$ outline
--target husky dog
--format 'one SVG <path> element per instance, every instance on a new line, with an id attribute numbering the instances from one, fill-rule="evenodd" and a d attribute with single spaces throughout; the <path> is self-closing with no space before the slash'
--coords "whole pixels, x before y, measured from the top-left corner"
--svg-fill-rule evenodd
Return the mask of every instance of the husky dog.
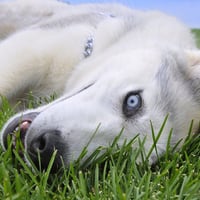
<path id="1" fill-rule="evenodd" d="M 41 160 L 41 167 L 46 168 L 53 152 L 56 148 L 57 152 L 55 160 L 55 169 L 59 168 L 63 163 L 67 165 L 78 158 L 82 150 L 86 145 L 89 156 L 98 146 L 108 146 L 123 128 L 123 132 L 118 142 L 120 146 L 126 140 L 133 139 L 136 135 L 145 140 L 144 148 L 148 152 L 154 142 L 151 132 L 151 124 L 152 122 L 156 137 L 167 114 L 169 118 L 157 143 L 157 152 L 159 156 L 165 151 L 170 131 L 172 130 L 170 145 L 175 145 L 187 136 L 191 120 L 193 120 L 192 133 L 198 132 L 200 115 L 200 53 L 195 44 L 194 38 L 187 27 L 175 18 L 156 11 L 150 11 L 146 12 L 134 10 L 118 4 L 94 4 L 72 5 L 52 0 L 17 0 L 0 3 L 0 67 L 1 71 L 0 86 L 0 94 L 8 98 L 11 103 L 16 103 L 18 99 L 23 99 L 28 91 L 32 91 L 34 96 L 45 96 L 56 92 L 59 98 L 53 102 L 35 109 L 23 111 L 11 118 L 4 126 L 1 132 L 1 142 L 4 148 L 7 148 L 7 135 L 12 135 L 13 148 L 15 148 L 15 130 L 19 129 L 20 135 L 26 152 L 37 166 L 39 152 Z M 156 155 L 154 151 L 150 158 L 150 163 L 155 162 Z M 98 126 L 98 130 L 94 133 Z"/>

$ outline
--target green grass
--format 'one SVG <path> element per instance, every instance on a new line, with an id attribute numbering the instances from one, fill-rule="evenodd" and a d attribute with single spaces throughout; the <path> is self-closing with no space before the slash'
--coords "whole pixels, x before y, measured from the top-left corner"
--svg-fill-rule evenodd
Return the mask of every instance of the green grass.
<path id="1" fill-rule="evenodd" d="M 136 160 L 138 156 L 145 158 L 143 148 L 144 141 L 140 141 L 137 137 L 130 141 L 125 141 L 123 146 L 119 148 L 117 142 L 122 131 L 108 148 L 103 148 L 104 152 L 103 154 L 98 154 L 103 150 L 99 147 L 89 158 L 80 164 L 79 160 L 71 164 L 68 168 L 61 170 L 59 174 L 50 175 L 50 171 L 55 154 L 52 158 L 52 161 L 46 171 L 40 171 L 35 168 L 33 169 L 28 167 L 16 152 L 12 155 L 10 148 L 5 152 L 0 148 L 0 199 L 10 200 L 41 199 L 47 200 L 58 199 L 103 199 L 142 199 L 146 200 L 153 199 L 190 199 L 192 200 L 199 199 L 200 191 L 200 137 L 192 138 L 188 137 L 183 146 L 178 152 L 168 147 L 165 154 L 159 159 L 157 163 L 152 166 L 148 164 L 147 160 L 143 159 L 140 164 L 136 164 Z M 5 99 L 0 112 L 0 126 L 2 126 L 5 122 L 14 112 Z M 152 128 L 152 134 L 155 142 L 157 141 L 164 127 L 166 120 L 156 138 Z M 132 146 L 139 141 L 139 149 L 133 149 Z M 29 106 L 36 106 L 30 99 Z M 86 154 L 84 149 L 79 159 Z"/>
<path id="2" fill-rule="evenodd" d="M 127 142 L 120 148 L 116 145 L 119 135 L 113 142 L 108 149 L 104 149 L 104 154 L 99 154 L 101 148 L 97 149 L 88 159 L 80 165 L 78 161 L 71 164 L 67 169 L 63 169 L 59 174 L 50 175 L 51 163 L 46 171 L 40 171 L 36 169 L 29 168 L 15 151 L 13 157 L 10 149 L 5 152 L 0 148 L 0 199 L 9 200 L 52 200 L 75 199 L 79 200 L 94 199 L 100 199 L 104 200 L 111 199 L 124 199 L 155 200 L 159 199 L 200 200 L 200 136 L 194 138 L 188 137 L 183 146 L 178 152 L 168 147 L 165 154 L 159 159 L 157 163 L 151 166 L 144 160 L 138 165 L 135 161 L 138 156 L 144 157 L 143 146 L 143 141 L 139 141 L 137 137 L 131 141 Z M 0 110 L 0 129 L 6 121 L 14 112 L 5 99 Z M 138 140 L 140 144 L 140 148 L 134 150 L 132 147 Z M 30 99 L 28 106 L 35 106 L 35 102 Z M 193 30 L 196 35 L 200 38 L 200 32 L 199 30 Z M 200 39 L 196 40 L 200 46 Z M 160 133 L 162 135 L 162 127 Z M 86 153 L 83 151 L 83 155 Z"/>
<path id="3" fill-rule="evenodd" d="M 200 49 L 200 29 L 193 29 L 192 31 L 194 34 L 196 38 L 197 45 Z"/>

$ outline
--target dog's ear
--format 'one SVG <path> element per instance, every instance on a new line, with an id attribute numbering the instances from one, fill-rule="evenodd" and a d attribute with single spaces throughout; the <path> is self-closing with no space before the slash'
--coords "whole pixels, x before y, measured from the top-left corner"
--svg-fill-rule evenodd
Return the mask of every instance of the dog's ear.
<path id="1" fill-rule="evenodd" d="M 187 74 L 187 78 L 189 84 L 190 82 L 190 88 L 191 88 L 196 99 L 200 102 L 200 69 L 200 50 L 187 50 L 186 52 L 186 56 Z"/>
<path id="2" fill-rule="evenodd" d="M 187 64 L 186 62 L 187 70 L 189 75 L 189 79 L 194 80 L 197 82 L 198 80 L 199 82 L 199 89 L 200 87 L 200 50 L 187 50 L 185 51 L 186 55 L 186 60 Z"/>
<path id="3" fill-rule="evenodd" d="M 193 68 L 198 67 L 200 68 L 200 50 L 187 50 L 186 53 L 188 65 L 190 67 L 195 67 Z M 199 75 L 200 77 L 200 74 Z"/>

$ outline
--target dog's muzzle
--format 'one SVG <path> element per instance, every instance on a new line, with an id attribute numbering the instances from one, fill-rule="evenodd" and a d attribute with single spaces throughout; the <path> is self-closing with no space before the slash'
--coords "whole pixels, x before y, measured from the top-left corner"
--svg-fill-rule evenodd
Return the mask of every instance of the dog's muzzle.
<path id="1" fill-rule="evenodd" d="M 31 112 L 33 113 L 28 113 L 21 116 L 15 118 L 8 124 L 3 133 L 3 142 L 5 149 L 8 149 L 8 144 L 12 144 L 11 145 L 12 150 L 17 150 L 19 154 L 24 160 L 24 152 L 22 149 L 26 146 L 26 152 L 28 156 L 32 161 L 38 169 L 44 170 L 47 169 L 50 161 L 54 152 L 57 151 L 51 171 L 53 173 L 58 171 L 63 165 L 63 161 L 62 157 L 64 149 L 66 149 L 66 146 L 62 140 L 61 133 L 57 130 L 48 130 L 40 134 L 34 134 L 29 141 L 29 138 L 25 140 L 25 137 L 27 137 L 30 127 L 34 120 L 40 113 L 35 112 Z M 23 148 L 18 148 L 17 142 L 20 142 L 22 144 Z"/>

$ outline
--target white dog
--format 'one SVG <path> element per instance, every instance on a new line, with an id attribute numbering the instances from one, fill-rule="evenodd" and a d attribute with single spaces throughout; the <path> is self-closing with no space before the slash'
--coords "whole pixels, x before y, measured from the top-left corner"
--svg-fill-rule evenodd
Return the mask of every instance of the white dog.
<path id="1" fill-rule="evenodd" d="M 15 142 L 15 130 L 20 129 L 21 138 L 24 143 L 26 151 L 37 166 L 38 161 L 37 157 L 39 151 L 43 168 L 47 167 L 50 158 L 54 150 L 58 150 L 54 166 L 56 170 L 61 164 L 61 156 L 66 165 L 77 158 L 86 145 L 89 156 L 98 146 L 108 146 L 123 128 L 122 134 L 119 140 L 119 145 L 123 143 L 125 139 L 132 139 L 138 134 L 141 139 L 146 139 L 145 148 L 147 152 L 154 143 L 151 132 L 151 120 L 156 137 L 167 114 L 169 118 L 157 143 L 157 149 L 159 155 L 165 151 L 170 131 L 172 130 L 171 146 L 175 145 L 182 139 L 186 138 L 191 120 L 194 120 L 192 133 L 198 131 L 200 115 L 200 55 L 189 29 L 173 17 L 157 12 L 145 12 L 133 10 L 120 5 L 112 4 L 89 4 L 75 6 L 52 0 L 19 0 L 0 3 L 0 34 L 1 39 L 0 48 L 0 67 L 1 71 L 0 88 L 0 94 L 7 97 L 13 104 L 20 98 L 24 98 L 27 92 L 32 91 L 34 96 L 46 96 L 55 92 L 61 97 L 51 103 L 32 110 L 27 110 L 12 117 L 4 126 L 1 133 L 3 148 L 7 148 L 7 134 L 13 135 L 13 147 Z M 157 155 L 153 152 L 150 158 L 150 162 L 154 162 Z M 99 125 L 98 131 L 94 133 Z"/>

